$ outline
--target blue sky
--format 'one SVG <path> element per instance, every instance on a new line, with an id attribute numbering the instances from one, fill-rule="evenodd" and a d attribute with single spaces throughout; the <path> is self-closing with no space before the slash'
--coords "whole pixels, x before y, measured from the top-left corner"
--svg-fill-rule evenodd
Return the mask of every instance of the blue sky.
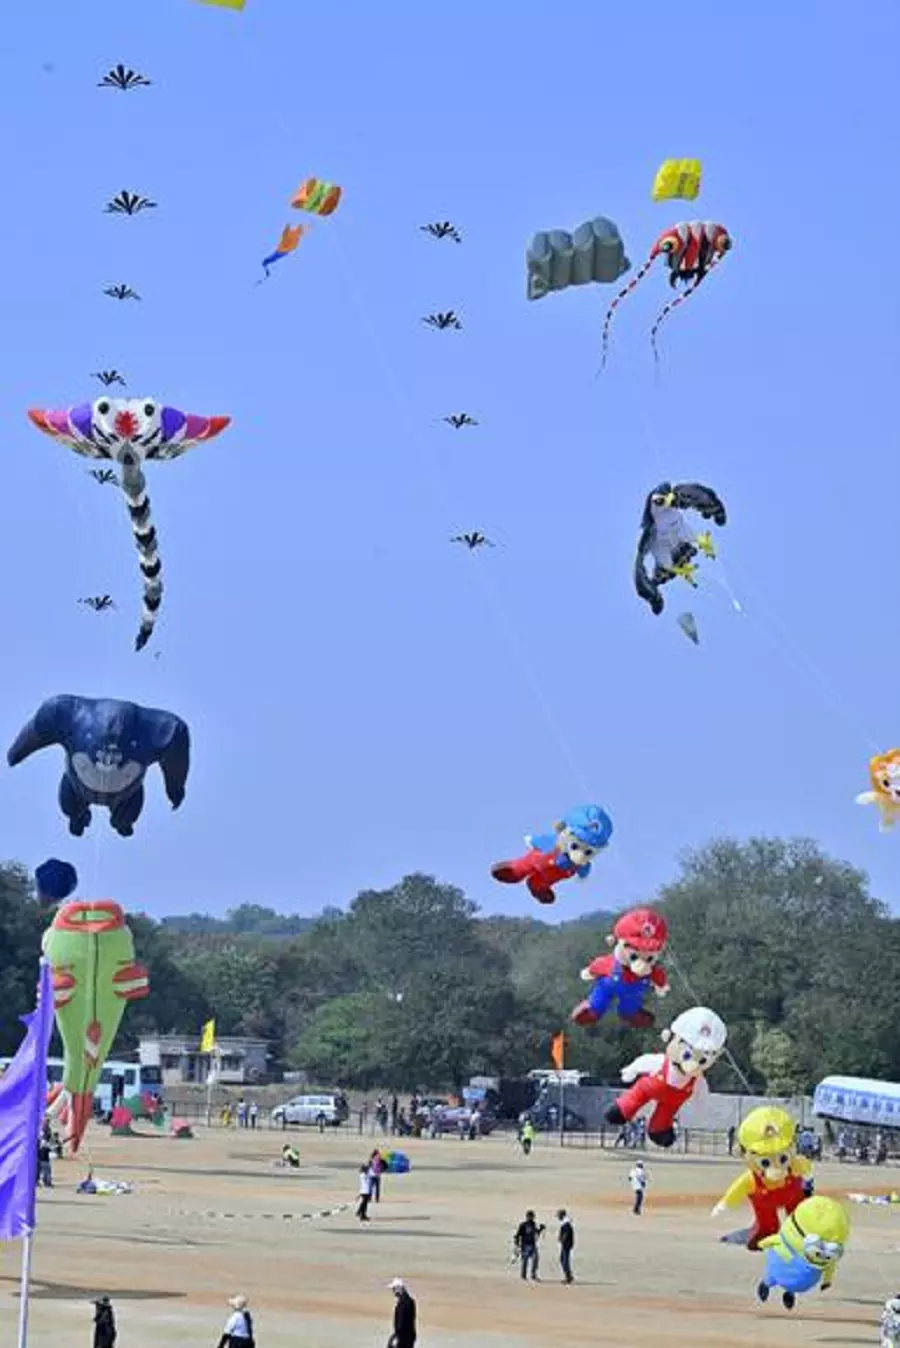
<path id="1" fill-rule="evenodd" d="M 492 885 L 487 869 L 570 805 L 593 797 L 611 809 L 617 833 L 588 886 L 560 890 L 559 917 L 643 898 L 674 873 L 678 851 L 720 833 L 806 835 L 870 872 L 875 892 L 896 905 L 897 840 L 879 836 L 874 811 L 855 806 L 871 751 L 900 741 L 893 668 L 898 642 L 893 522 L 897 484 L 898 273 L 893 239 L 900 189 L 887 141 L 898 114 L 896 5 L 870 0 L 854 24 L 832 0 L 771 0 L 681 19 L 666 5 L 535 4 L 310 4 L 251 0 L 241 15 L 184 0 L 32 0 L 9 7 L 0 57 L 6 170 L 0 407 L 4 427 L 2 723 L 7 744 L 42 698 L 59 691 L 126 697 L 180 712 L 192 726 L 195 756 L 185 806 L 172 815 L 154 773 L 136 837 L 119 840 L 100 811 L 86 839 L 69 841 L 56 806 L 57 750 L 0 773 L 1 854 L 35 864 L 51 853 L 76 861 L 83 889 L 159 914 L 257 901 L 309 913 L 420 868 L 457 883 L 489 911 L 532 912 L 525 893 Z M 95 397 L 90 372 L 117 366 L 133 392 L 235 420 L 223 438 L 150 474 L 168 590 L 154 656 L 131 649 L 140 608 L 137 569 L 122 500 L 89 480 L 83 462 L 29 428 L 24 408 Z M 655 379 L 647 331 L 668 290 L 656 272 L 619 311 L 608 371 L 595 379 L 607 287 L 524 301 L 524 249 L 536 229 L 574 226 L 598 213 L 617 220 L 635 265 L 664 226 L 698 214 L 727 224 L 736 249 L 662 334 L 662 370 Z M 723 561 L 743 614 L 715 587 L 692 602 L 703 644 L 695 650 L 674 626 L 682 595 L 656 620 L 632 593 L 630 572 L 643 495 L 662 477 L 709 482 L 728 504 Z M 293 218 L 288 198 L 310 173 L 342 183 L 346 199 L 260 287 L 259 261 Z M 698 204 L 652 202 L 652 174 L 666 155 L 700 156 L 706 176 Z M 102 203 L 123 187 L 151 195 L 160 208 L 130 220 L 103 216 Z M 124 96 L 95 84 L 119 60 L 146 72 L 154 86 Z M 502 546 L 470 555 L 448 544 L 452 532 L 480 527 Z M 417 227 L 439 217 L 460 225 L 464 246 L 431 243 Z M 432 334 L 419 316 L 451 306 L 463 315 L 462 333 Z M 75 599 L 109 590 L 120 611 L 94 617 Z M 144 303 L 118 305 L 100 293 L 117 280 L 133 284 Z M 455 434 L 438 418 L 465 409 L 480 428 Z"/>

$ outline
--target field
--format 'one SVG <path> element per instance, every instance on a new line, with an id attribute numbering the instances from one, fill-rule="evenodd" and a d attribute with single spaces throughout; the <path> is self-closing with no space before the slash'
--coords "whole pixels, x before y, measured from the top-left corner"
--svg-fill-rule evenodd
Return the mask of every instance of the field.
<path id="1" fill-rule="evenodd" d="M 402 1275 L 418 1300 L 422 1348 L 529 1348 L 533 1345 L 663 1344 L 678 1348 L 877 1344 L 879 1304 L 899 1285 L 900 1208 L 853 1207 L 853 1240 L 832 1292 L 801 1297 L 793 1314 L 783 1310 L 777 1296 L 763 1308 L 752 1297 L 761 1257 L 717 1242 L 717 1235 L 744 1222 L 708 1216 L 738 1162 L 647 1156 L 651 1184 L 645 1216 L 632 1217 L 625 1175 L 634 1155 L 558 1146 L 541 1139 L 529 1160 L 504 1136 L 468 1143 L 448 1139 L 405 1144 L 414 1168 L 407 1176 L 387 1177 L 370 1226 L 361 1229 L 350 1211 L 311 1222 L 295 1215 L 353 1200 L 358 1165 L 374 1144 L 351 1133 L 295 1134 L 304 1164 L 298 1173 L 275 1169 L 281 1133 L 213 1130 L 187 1142 L 156 1136 L 113 1139 L 94 1127 L 87 1153 L 98 1177 L 124 1179 L 135 1185 L 132 1195 L 90 1198 L 73 1192 L 85 1166 L 72 1161 L 57 1165 L 55 1190 L 40 1196 L 31 1317 L 30 1348 L 84 1348 L 90 1341 L 90 1296 L 107 1291 L 118 1309 L 120 1348 L 166 1344 L 202 1348 L 217 1344 L 229 1295 L 244 1291 L 252 1300 L 260 1348 L 384 1348 L 392 1310 L 389 1278 Z M 541 1284 L 523 1284 L 509 1262 L 510 1234 L 529 1205 L 548 1223 L 559 1205 L 569 1207 L 577 1229 L 574 1287 L 559 1283 L 553 1227 L 544 1239 Z M 6 1246 L 0 1257 L 0 1343 L 7 1348 L 14 1342 L 18 1269 L 18 1247 Z M 894 1182 L 893 1172 L 820 1166 L 819 1190 L 835 1194 Z"/>

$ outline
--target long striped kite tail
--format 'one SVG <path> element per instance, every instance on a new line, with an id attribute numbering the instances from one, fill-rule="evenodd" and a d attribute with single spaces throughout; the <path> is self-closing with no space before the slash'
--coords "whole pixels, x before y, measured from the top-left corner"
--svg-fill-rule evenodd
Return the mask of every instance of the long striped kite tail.
<path id="1" fill-rule="evenodd" d="M 721 257 L 717 256 L 711 260 L 704 276 L 697 279 L 691 284 L 679 295 L 665 306 L 659 314 L 651 330 L 650 339 L 655 361 L 659 364 L 659 355 L 656 337 L 660 327 L 669 314 L 683 303 L 696 292 L 702 281 L 721 261 Z"/>
<path id="2" fill-rule="evenodd" d="M 605 368 L 608 357 L 609 339 L 611 323 L 616 310 L 625 297 L 631 293 L 651 268 L 655 259 L 651 257 L 646 261 L 623 289 L 616 296 L 610 305 L 605 317 L 602 333 L 602 351 L 601 370 Z"/>
<path id="3" fill-rule="evenodd" d="M 135 641 L 135 649 L 139 651 L 148 643 L 153 633 L 163 594 L 162 569 L 155 526 L 152 521 L 150 500 L 146 488 L 146 483 L 140 460 L 121 463 L 121 486 L 126 499 L 135 544 L 137 548 L 143 581 L 143 608 L 140 626 Z"/>

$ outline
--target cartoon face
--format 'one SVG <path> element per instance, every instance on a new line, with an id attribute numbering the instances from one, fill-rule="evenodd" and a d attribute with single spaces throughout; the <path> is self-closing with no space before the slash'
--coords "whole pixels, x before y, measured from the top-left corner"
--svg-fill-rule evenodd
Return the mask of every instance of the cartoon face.
<path id="1" fill-rule="evenodd" d="M 639 950 L 624 941 L 618 941 L 613 949 L 615 957 L 623 967 L 639 978 L 648 977 L 660 957 L 660 952 L 655 952 L 644 950 Z"/>
<path id="2" fill-rule="evenodd" d="M 151 399 L 101 397 L 92 405 L 91 422 L 93 438 L 111 450 L 113 454 L 127 444 L 133 444 L 145 450 L 157 443 L 162 435 L 162 407 Z"/>
<path id="3" fill-rule="evenodd" d="M 873 788 L 878 795 L 889 800 L 892 804 L 900 806 L 900 751 L 893 750 L 885 754 L 877 756 L 871 760 L 870 769 L 870 775 Z"/>
<path id="4" fill-rule="evenodd" d="M 745 1156 L 751 1168 L 765 1180 L 772 1184 L 780 1183 L 788 1174 L 794 1157 L 793 1149 L 787 1149 L 775 1154 L 758 1155 L 752 1147 L 745 1149 Z"/>
<path id="5" fill-rule="evenodd" d="M 669 1060 L 684 1076 L 693 1077 L 702 1075 L 711 1067 L 720 1055 L 719 1052 L 694 1048 L 684 1040 L 674 1035 L 666 1046 L 666 1055 Z"/>
<path id="6" fill-rule="evenodd" d="M 803 1238 L 802 1247 L 803 1258 L 814 1267 L 820 1268 L 843 1257 L 844 1251 L 844 1246 L 841 1242 L 825 1240 L 814 1235 L 808 1235 Z"/>
<path id="7" fill-rule="evenodd" d="M 591 863 L 600 850 L 585 843 L 569 828 L 564 828 L 558 835 L 557 845 L 575 867 L 579 868 Z"/>

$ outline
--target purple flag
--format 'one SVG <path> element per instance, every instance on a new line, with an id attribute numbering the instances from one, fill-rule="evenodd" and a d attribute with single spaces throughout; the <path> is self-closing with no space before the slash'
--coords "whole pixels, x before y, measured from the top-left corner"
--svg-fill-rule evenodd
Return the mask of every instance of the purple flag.
<path id="1" fill-rule="evenodd" d="M 52 977 L 49 963 L 41 960 L 37 1006 L 34 1012 L 21 1018 L 28 1029 L 15 1057 L 0 1079 L 0 1242 L 19 1239 L 31 1233 L 35 1227 L 38 1148 L 47 1095 L 47 1056 L 54 1018 Z"/>

